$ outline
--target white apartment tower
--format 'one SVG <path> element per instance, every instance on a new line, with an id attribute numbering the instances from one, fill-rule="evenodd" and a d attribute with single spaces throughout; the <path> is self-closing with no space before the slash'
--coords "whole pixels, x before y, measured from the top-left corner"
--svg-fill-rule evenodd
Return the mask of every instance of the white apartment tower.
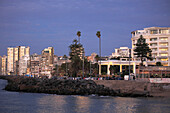
<path id="1" fill-rule="evenodd" d="M 19 61 L 19 75 L 23 75 L 27 74 L 28 62 L 30 59 L 29 55 L 25 55 L 21 57 Z"/>
<path id="2" fill-rule="evenodd" d="M 132 53 L 134 49 L 138 39 L 140 38 L 140 34 L 141 35 L 146 39 L 146 43 L 148 43 L 150 48 L 152 51 L 152 57 L 154 57 L 155 62 L 160 62 L 165 66 L 170 66 L 170 27 L 147 27 L 149 28 L 144 28 L 144 30 L 138 30 L 131 32 L 132 36 L 131 41 L 132 39 Z M 132 54 L 134 58 L 136 57 Z"/>
<path id="3" fill-rule="evenodd" d="M 18 70 L 19 64 L 18 66 L 19 63 L 18 62 L 22 57 L 23 56 L 28 55 L 29 57 L 30 53 L 30 47 L 20 46 L 16 47 L 8 47 L 7 50 L 7 74 L 9 75 L 16 74 L 14 75 L 18 74 Z"/>
<path id="4" fill-rule="evenodd" d="M 8 47 L 7 50 L 7 60 L 8 58 L 7 63 L 7 71 L 8 75 L 10 75 L 14 73 L 14 52 L 15 54 L 14 49 L 13 47 Z"/>

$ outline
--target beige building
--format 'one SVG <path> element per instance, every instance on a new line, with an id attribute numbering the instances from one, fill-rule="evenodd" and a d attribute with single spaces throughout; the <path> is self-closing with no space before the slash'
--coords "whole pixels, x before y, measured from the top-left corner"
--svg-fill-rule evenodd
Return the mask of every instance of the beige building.
<path id="1" fill-rule="evenodd" d="M 28 56 L 30 55 L 25 55 L 21 57 L 19 61 L 19 68 L 18 72 L 19 70 L 19 75 L 23 75 L 27 74 L 27 70 L 30 57 Z"/>
<path id="2" fill-rule="evenodd" d="M 2 60 L 1 71 L 2 75 L 6 75 L 7 73 L 7 56 L 4 55 L 2 58 Z"/>
<path id="3" fill-rule="evenodd" d="M 130 49 L 127 47 L 122 47 L 118 48 L 115 48 L 115 51 L 116 52 L 112 53 L 112 57 L 129 57 L 129 54 L 131 54 L 131 49 Z"/>
<path id="4" fill-rule="evenodd" d="M 42 52 L 43 58 L 44 56 L 47 60 L 48 65 L 51 65 L 52 66 L 54 62 L 54 48 L 52 47 L 47 47 L 49 48 L 45 48 Z"/>
<path id="5" fill-rule="evenodd" d="M 0 75 L 2 75 L 2 57 L 0 55 Z"/>
<path id="6" fill-rule="evenodd" d="M 142 30 L 138 30 L 131 32 L 132 36 L 131 41 L 132 39 L 132 53 L 135 47 L 136 42 L 137 44 L 137 39 L 141 38 L 140 37 L 140 35 L 144 35 L 142 36 L 146 39 L 146 43 L 148 43 L 150 48 L 152 51 L 152 57 L 156 58 L 153 60 L 156 62 L 160 62 L 165 66 L 170 66 L 170 27 L 148 27 L 150 28 L 145 28 Z M 132 54 L 134 58 L 136 57 Z"/>
<path id="7" fill-rule="evenodd" d="M 14 74 L 14 48 L 12 47 L 8 47 L 7 50 L 7 74 L 9 75 Z"/>
<path id="8" fill-rule="evenodd" d="M 91 62 L 93 64 L 97 63 L 96 58 L 95 58 L 97 54 L 98 53 L 92 53 L 91 56 L 87 56 L 87 60 Z"/>
<path id="9" fill-rule="evenodd" d="M 8 47 L 7 50 L 7 74 L 10 75 L 15 74 L 13 75 L 19 74 L 18 71 L 18 70 L 19 64 L 18 66 L 19 62 L 18 62 L 22 57 L 23 56 L 28 55 L 29 57 L 30 53 L 30 47 L 20 46 L 16 47 Z"/>
<path id="10" fill-rule="evenodd" d="M 41 55 L 39 55 L 35 53 L 32 55 L 31 55 L 30 60 L 29 64 L 30 62 L 29 67 L 30 73 L 27 74 L 32 75 L 35 77 L 39 77 L 41 69 L 40 60 L 41 62 Z"/>
<path id="11" fill-rule="evenodd" d="M 18 56 L 19 54 L 18 58 L 21 59 L 22 57 L 23 56 L 28 55 L 26 56 L 30 56 L 30 47 L 21 46 L 17 47 L 18 49 Z"/>

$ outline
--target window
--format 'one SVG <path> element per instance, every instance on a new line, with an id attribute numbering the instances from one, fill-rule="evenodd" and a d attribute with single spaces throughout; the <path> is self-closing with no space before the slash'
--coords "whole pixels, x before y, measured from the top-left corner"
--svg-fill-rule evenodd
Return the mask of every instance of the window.
<path id="1" fill-rule="evenodd" d="M 160 54 L 160 56 L 168 56 L 168 54 Z"/>
<path id="2" fill-rule="evenodd" d="M 150 34 L 157 34 L 158 33 L 157 30 L 150 30 Z"/>
<path id="3" fill-rule="evenodd" d="M 160 37 L 160 40 L 168 40 L 168 37 Z"/>
<path id="4" fill-rule="evenodd" d="M 168 59 L 161 59 L 161 61 L 168 61 Z"/>
<path id="5" fill-rule="evenodd" d="M 164 46 L 168 46 L 168 43 L 162 43 L 159 45 Z"/>
<path id="6" fill-rule="evenodd" d="M 156 38 L 151 38 L 150 41 L 156 41 L 158 39 Z"/>
<path id="7" fill-rule="evenodd" d="M 160 29 L 159 32 L 161 34 L 168 34 L 168 29 Z"/>
<path id="8" fill-rule="evenodd" d="M 150 44 L 150 46 L 157 46 L 157 43 L 152 43 L 154 44 Z"/>
<path id="9" fill-rule="evenodd" d="M 162 51 L 168 51 L 168 49 L 159 49 Z"/>

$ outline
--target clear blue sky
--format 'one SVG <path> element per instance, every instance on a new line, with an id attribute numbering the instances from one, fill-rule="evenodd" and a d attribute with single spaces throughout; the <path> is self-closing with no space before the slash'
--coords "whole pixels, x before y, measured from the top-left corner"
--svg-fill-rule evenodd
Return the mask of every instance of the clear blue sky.
<path id="1" fill-rule="evenodd" d="M 80 30 L 82 34 L 81 38 L 81 42 L 84 46 L 86 55 L 90 55 L 93 51 L 94 52 L 98 53 L 98 39 L 96 36 L 96 31 L 101 31 L 102 45 L 102 56 L 109 55 L 114 51 L 114 48 L 118 48 L 121 46 L 126 46 L 131 47 L 131 32 L 138 29 L 142 29 L 145 27 L 151 27 L 155 26 L 162 27 L 170 27 L 170 0 L 0 0 L 0 55 L 7 55 L 7 47 L 12 46 L 18 46 L 22 45 L 31 47 L 31 54 L 36 53 L 40 54 L 43 49 L 49 46 L 54 47 L 55 53 L 57 55 L 68 55 L 69 51 L 68 46 L 72 43 L 73 39 L 77 38 L 76 32 Z"/>

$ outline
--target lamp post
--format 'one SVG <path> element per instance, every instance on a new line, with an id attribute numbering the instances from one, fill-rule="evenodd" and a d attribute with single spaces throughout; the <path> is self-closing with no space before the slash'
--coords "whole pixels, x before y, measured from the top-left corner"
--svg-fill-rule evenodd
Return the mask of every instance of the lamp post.
<path id="1" fill-rule="evenodd" d="M 131 50 L 129 48 L 129 81 L 130 79 L 130 60 L 131 54 Z"/>
<path id="2" fill-rule="evenodd" d="M 84 52 L 83 54 L 83 78 L 84 76 Z"/>

